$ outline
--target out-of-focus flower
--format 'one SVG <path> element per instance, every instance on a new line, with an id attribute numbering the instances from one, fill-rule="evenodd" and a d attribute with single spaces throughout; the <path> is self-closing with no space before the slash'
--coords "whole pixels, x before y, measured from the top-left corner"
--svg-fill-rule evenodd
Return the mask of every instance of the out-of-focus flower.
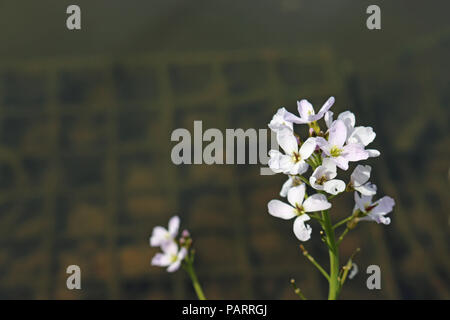
<path id="1" fill-rule="evenodd" d="M 277 112 L 273 117 L 268 126 L 272 131 L 277 132 L 285 128 L 289 128 L 292 132 L 293 128 L 293 123 L 288 121 L 284 118 L 287 112 L 287 111 L 284 107 L 278 109 Z"/>
<path id="2" fill-rule="evenodd" d="M 304 161 L 309 158 L 316 148 L 315 138 L 308 138 L 299 148 L 297 140 L 292 131 L 288 129 L 283 129 L 277 133 L 277 141 L 286 154 L 283 154 L 276 150 L 270 150 L 269 154 L 270 158 L 268 164 L 272 171 L 276 173 L 282 172 L 286 174 L 301 174 L 307 171 L 309 165 Z"/>
<path id="3" fill-rule="evenodd" d="M 372 202 L 372 196 L 359 195 L 359 193 L 355 191 L 354 196 L 355 202 L 354 213 L 359 210 L 360 214 L 358 216 L 360 221 L 373 221 L 387 225 L 390 224 L 391 221 L 389 217 L 385 217 L 385 215 L 391 212 L 395 204 L 394 199 L 388 196 L 385 196 L 375 202 Z M 362 212 L 362 217 L 359 217 L 361 214 Z"/>
<path id="4" fill-rule="evenodd" d="M 307 124 L 321 119 L 324 115 L 331 107 L 335 101 L 334 97 L 330 97 L 321 108 L 316 115 L 312 104 L 305 99 L 303 99 L 297 102 L 299 117 L 291 113 L 286 111 L 284 115 L 284 119 L 291 122 L 298 124 Z"/>
<path id="5" fill-rule="evenodd" d="M 323 190 L 331 194 L 335 195 L 345 190 L 345 184 L 342 180 L 334 179 L 337 175 L 336 169 L 336 165 L 333 161 L 328 158 L 326 158 L 320 166 L 315 169 L 309 180 L 312 187 L 317 190 Z"/>
<path id="6" fill-rule="evenodd" d="M 268 212 L 273 216 L 287 220 L 297 217 L 294 222 L 293 229 L 296 236 L 299 240 L 304 241 L 309 240 L 312 231 L 310 226 L 305 224 L 310 218 L 307 212 L 312 212 L 330 209 L 331 205 L 323 194 L 315 194 L 309 197 L 305 200 L 305 195 L 306 187 L 304 183 L 302 185 L 290 188 L 287 197 L 289 204 L 287 204 L 279 200 L 271 200 L 268 204 Z"/>
<path id="7" fill-rule="evenodd" d="M 349 186 L 353 189 L 364 195 L 368 196 L 376 194 L 376 186 L 368 181 L 370 177 L 371 171 L 371 167 L 368 165 L 357 165 L 350 177 L 350 182 Z"/>
<path id="8" fill-rule="evenodd" d="M 168 272 L 173 272 L 179 269 L 181 263 L 187 254 L 187 249 L 183 246 L 179 251 L 178 245 L 174 242 L 165 242 L 162 246 L 161 244 L 162 253 L 158 253 L 152 258 L 151 264 L 155 266 L 166 267 Z"/>
<path id="9" fill-rule="evenodd" d="M 178 216 L 174 216 L 169 220 L 168 229 L 164 229 L 166 228 L 160 226 L 156 226 L 153 230 L 152 235 L 150 239 L 150 245 L 153 247 L 161 246 L 167 243 L 173 242 L 174 241 L 179 229 L 180 221 L 179 217 Z"/>
<path id="10" fill-rule="evenodd" d="M 369 156 L 368 152 L 364 149 L 364 145 L 360 143 L 354 143 L 346 144 L 347 130 L 344 121 L 340 120 L 334 121 L 329 130 L 328 141 L 322 137 L 317 137 L 316 139 L 317 145 L 321 148 L 325 155 L 332 159 L 337 166 L 344 170 L 348 170 L 348 161 L 358 161 L 367 159 Z"/>

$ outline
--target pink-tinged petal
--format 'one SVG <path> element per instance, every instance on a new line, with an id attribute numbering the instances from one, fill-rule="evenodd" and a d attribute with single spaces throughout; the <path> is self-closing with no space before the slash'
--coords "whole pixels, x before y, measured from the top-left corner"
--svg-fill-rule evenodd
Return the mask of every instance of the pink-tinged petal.
<path id="1" fill-rule="evenodd" d="M 335 102 L 335 98 L 334 97 L 330 97 L 324 104 L 316 115 L 312 117 L 314 121 L 316 121 L 322 118 L 325 114 L 331 107 L 334 103 Z"/>
<path id="2" fill-rule="evenodd" d="M 178 232 L 180 223 L 180 218 L 177 216 L 173 216 L 169 221 L 168 230 L 173 239 L 174 238 L 175 238 Z"/>
<path id="3" fill-rule="evenodd" d="M 297 140 L 292 131 L 288 130 L 289 129 L 285 129 L 280 131 L 277 133 L 277 141 L 280 147 L 284 150 L 286 154 L 291 155 L 295 152 L 298 152 L 298 145 Z"/>
<path id="4" fill-rule="evenodd" d="M 268 204 L 268 210 L 269 214 L 275 217 L 276 217 L 287 220 L 291 219 L 296 216 L 296 209 L 291 206 L 281 201 L 277 200 L 270 200 Z"/>
<path id="5" fill-rule="evenodd" d="M 316 139 L 312 137 L 309 137 L 301 146 L 299 152 L 300 155 L 302 160 L 304 160 L 308 159 L 315 150 L 316 148 Z"/>
<path id="6" fill-rule="evenodd" d="M 315 194 L 311 196 L 310 196 L 304 201 L 303 206 L 305 212 L 312 212 L 326 210 L 330 208 L 331 208 L 331 204 L 328 201 L 325 195 L 321 194 Z"/>
<path id="7" fill-rule="evenodd" d="M 287 195 L 288 201 L 294 208 L 297 205 L 295 204 L 302 205 L 304 198 L 306 189 L 306 185 L 305 184 L 301 184 L 301 185 L 291 188 L 288 192 L 288 197 Z"/>
<path id="8" fill-rule="evenodd" d="M 177 271 L 179 268 L 181 264 L 181 260 L 177 260 L 171 264 L 167 269 L 167 272 L 171 273 Z"/>
<path id="9" fill-rule="evenodd" d="M 374 203 L 378 205 L 376 207 L 372 209 L 371 213 L 375 215 L 385 215 L 389 213 L 393 210 L 395 203 L 394 199 L 388 196 L 385 196 Z"/>
<path id="10" fill-rule="evenodd" d="M 360 186 L 364 184 L 369 180 L 371 172 L 371 167 L 368 165 L 357 165 L 352 174 L 350 180 L 354 187 L 356 187 Z"/>
<path id="11" fill-rule="evenodd" d="M 368 151 L 369 157 L 376 157 L 380 156 L 381 153 L 379 153 L 381 152 L 375 149 L 366 149 L 367 153 Z"/>
<path id="12" fill-rule="evenodd" d="M 286 174 L 296 174 L 295 170 L 297 169 L 293 167 L 296 165 L 295 164 L 292 156 L 288 155 L 282 155 L 280 159 L 279 164 L 281 171 L 282 172 Z"/>
<path id="13" fill-rule="evenodd" d="M 330 158 L 336 163 L 337 167 L 338 167 L 343 170 L 347 170 L 349 166 L 348 164 L 348 160 L 342 156 L 337 156 L 339 157 Z"/>
<path id="14" fill-rule="evenodd" d="M 352 112 L 348 111 L 347 111 L 340 113 L 337 119 L 340 120 L 342 120 L 346 126 L 348 131 L 346 135 L 350 135 L 353 131 L 353 129 L 355 125 L 355 116 Z"/>
<path id="15" fill-rule="evenodd" d="M 342 155 L 349 161 L 357 161 L 364 160 L 368 159 L 369 155 L 367 151 L 365 150 L 363 145 L 359 143 L 354 143 L 345 146 Z"/>
<path id="16" fill-rule="evenodd" d="M 161 249 L 164 253 L 165 254 L 174 256 L 175 255 L 178 253 L 178 246 L 176 242 L 174 241 L 164 243 L 161 247 Z"/>
<path id="17" fill-rule="evenodd" d="M 361 195 L 357 192 L 355 190 L 354 196 L 355 204 L 358 209 L 362 212 L 366 212 L 366 206 L 370 206 L 372 203 L 372 196 Z"/>
<path id="18" fill-rule="evenodd" d="M 326 112 L 324 116 L 324 120 L 326 124 L 327 128 L 330 128 L 332 124 L 333 120 L 333 115 L 334 113 L 330 111 Z"/>
<path id="19" fill-rule="evenodd" d="M 156 247 L 161 245 L 162 244 L 166 241 L 170 240 L 170 235 L 168 231 L 164 228 L 160 226 L 158 226 L 153 229 L 152 235 L 150 239 L 150 244 L 152 247 Z"/>
<path id="20" fill-rule="evenodd" d="M 179 252 L 177 256 L 177 259 L 181 260 L 181 261 L 186 257 L 188 252 L 187 253 L 187 249 L 184 247 L 182 247 Z"/>
<path id="21" fill-rule="evenodd" d="M 309 119 L 309 118 L 315 114 L 315 112 L 311 103 L 305 99 L 303 99 L 297 102 L 298 110 L 300 117 L 305 120 Z"/>
<path id="22" fill-rule="evenodd" d="M 284 117 L 285 121 L 286 121 L 298 124 L 304 124 L 308 123 L 307 119 L 303 119 L 287 111 L 284 115 Z"/>
<path id="23" fill-rule="evenodd" d="M 163 253 L 158 253 L 152 258 L 151 265 L 156 266 L 165 267 L 171 264 L 171 258 L 169 255 L 161 254 Z"/>
<path id="24" fill-rule="evenodd" d="M 327 140 L 322 137 L 317 137 L 315 140 L 318 147 L 328 156 L 330 156 L 330 150 L 331 148 Z"/>
<path id="25" fill-rule="evenodd" d="M 328 142 L 331 147 L 335 146 L 339 148 L 342 148 L 347 138 L 347 129 L 343 121 L 341 120 L 338 120 L 334 121 L 330 129 L 329 130 L 329 135 Z"/>
<path id="26" fill-rule="evenodd" d="M 346 187 L 344 181 L 336 179 L 332 179 L 334 180 L 330 180 L 324 183 L 324 190 L 328 193 L 334 195 L 338 194 L 344 191 Z"/>
<path id="27" fill-rule="evenodd" d="M 309 225 L 305 224 L 305 221 L 311 220 L 309 216 L 305 214 L 303 214 L 295 219 L 293 226 L 293 230 L 296 237 L 301 241 L 306 241 L 310 239 L 312 231 L 311 227 Z"/>
<path id="28" fill-rule="evenodd" d="M 284 128 L 288 128 L 293 131 L 293 123 L 285 120 L 284 117 L 287 112 L 287 110 L 283 107 L 284 108 L 279 108 L 277 112 L 273 117 L 268 126 L 271 130 L 276 132 Z"/>

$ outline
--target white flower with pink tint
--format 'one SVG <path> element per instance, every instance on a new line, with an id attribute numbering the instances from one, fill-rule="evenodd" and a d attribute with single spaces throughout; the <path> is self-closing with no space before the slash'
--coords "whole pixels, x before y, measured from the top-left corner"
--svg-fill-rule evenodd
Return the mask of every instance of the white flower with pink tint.
<path id="1" fill-rule="evenodd" d="M 277 132 L 285 128 L 289 128 L 292 132 L 293 128 L 293 123 L 288 121 L 284 118 L 287 113 L 288 113 L 286 109 L 284 108 L 279 108 L 268 125 L 268 126 L 272 131 Z"/>
<path id="2" fill-rule="evenodd" d="M 150 238 L 150 245 L 153 247 L 161 246 L 166 243 L 168 242 L 172 242 L 174 241 L 179 229 L 180 221 L 180 220 L 178 216 L 174 216 L 169 220 L 168 229 L 164 229 L 166 228 L 160 226 L 156 226 L 153 230 L 152 235 Z"/>
<path id="3" fill-rule="evenodd" d="M 152 265 L 162 267 L 167 267 L 167 272 L 173 272 L 178 270 L 183 260 L 187 254 L 187 249 L 183 246 L 179 251 L 178 245 L 174 242 L 165 242 L 161 247 L 163 253 L 157 253 L 153 258 L 151 262 Z"/>
<path id="4" fill-rule="evenodd" d="M 316 114 L 312 105 L 308 100 L 304 99 L 297 102 L 298 112 L 300 117 L 297 116 L 289 112 L 284 113 L 284 119 L 290 122 L 298 124 L 308 124 L 321 119 L 334 103 L 335 101 L 334 97 L 330 97 L 321 108 L 317 114 Z"/>
<path id="5" fill-rule="evenodd" d="M 376 194 L 376 186 L 368 182 L 370 177 L 371 169 L 370 165 L 358 165 L 354 170 L 352 174 L 351 174 L 349 186 L 353 189 L 359 192 L 364 195 L 368 196 Z"/>
<path id="6" fill-rule="evenodd" d="M 268 204 L 268 211 L 271 215 L 282 219 L 289 220 L 296 217 L 293 227 L 294 233 L 299 240 L 304 241 L 309 240 L 312 231 L 310 226 L 304 223 L 310 219 L 308 212 L 315 212 L 329 209 L 331 206 L 324 194 L 315 194 L 305 199 L 306 186 L 303 183 L 302 185 L 290 188 L 287 197 L 289 204 L 283 202 L 279 200 L 271 200 Z"/>
<path id="7" fill-rule="evenodd" d="M 347 128 L 343 120 L 335 120 L 328 131 L 328 140 L 322 137 L 317 137 L 316 140 L 317 144 L 326 156 L 333 160 L 338 167 L 344 170 L 348 170 L 348 163 L 351 161 L 358 161 L 367 159 L 369 157 L 369 153 L 364 149 L 364 145 L 360 143 L 346 143 L 347 139 Z"/>
<path id="8" fill-rule="evenodd" d="M 337 175 L 336 169 L 336 165 L 333 161 L 328 158 L 326 158 L 320 166 L 315 169 L 309 180 L 312 187 L 317 190 L 323 190 L 330 194 L 335 195 L 344 191 L 346 186 L 344 181 L 338 179 L 334 179 Z"/>
<path id="9" fill-rule="evenodd" d="M 354 213 L 359 210 L 362 214 L 364 216 L 359 217 L 361 214 L 358 214 L 359 220 L 364 221 L 373 221 L 387 225 L 390 224 L 391 220 L 389 217 L 385 217 L 386 214 L 390 213 L 393 209 L 395 202 L 393 198 L 386 196 L 372 203 L 372 196 L 359 195 L 356 191 L 354 195 L 355 202 Z"/>
<path id="10" fill-rule="evenodd" d="M 304 161 L 309 158 L 316 148 L 315 138 L 308 138 L 299 148 L 298 141 L 293 132 L 288 129 L 283 129 L 277 133 L 277 142 L 286 154 L 281 153 L 277 150 L 270 150 L 269 154 L 270 158 L 268 164 L 272 171 L 276 173 L 282 173 L 295 175 L 298 174 L 302 174 L 308 170 L 308 164 Z"/>

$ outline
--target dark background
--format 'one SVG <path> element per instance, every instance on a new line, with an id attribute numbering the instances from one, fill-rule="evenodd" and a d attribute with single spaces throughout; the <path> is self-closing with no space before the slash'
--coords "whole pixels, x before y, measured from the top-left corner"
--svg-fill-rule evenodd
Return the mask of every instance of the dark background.
<path id="1" fill-rule="evenodd" d="M 0 298 L 63 299 L 121 298 L 131 299 L 195 298 L 186 273 L 169 274 L 149 264 L 156 250 L 147 245 L 153 226 L 164 225 L 177 212 L 195 239 L 197 271 L 208 298 L 241 299 L 295 299 L 288 280 L 294 276 L 308 298 L 325 298 L 328 285 L 300 253 L 290 224 L 267 214 L 266 203 L 277 196 L 284 176 L 259 176 L 259 165 L 208 165 L 174 166 L 170 159 L 170 135 L 176 127 L 192 130 L 193 120 L 202 120 L 205 128 L 265 128 L 275 110 L 282 105 L 295 112 L 297 99 L 307 98 L 318 108 L 329 95 L 336 96 L 335 114 L 348 109 L 356 114 L 358 125 L 371 125 L 378 135 L 372 146 L 382 151 L 381 157 L 368 161 L 373 167 L 372 180 L 379 185 L 380 195 L 388 194 L 396 199 L 391 225 L 361 224 L 347 236 L 341 251 L 342 262 L 359 246 L 362 250 L 355 260 L 361 272 L 346 284 L 341 297 L 345 299 L 448 299 L 450 295 L 449 222 L 449 126 L 450 83 L 449 79 L 450 29 L 448 1 L 363 1 L 359 0 L 197 1 L 41 1 L 1 1 L 0 6 Z M 65 26 L 67 5 L 79 4 L 82 11 L 82 31 L 68 31 Z M 82 268 L 82 291 L 67 291 L 65 268 L 72 263 Z M 382 30 L 372 32 L 366 28 L 366 7 L 372 3 L 381 6 Z M 305 244 L 316 259 L 327 266 L 327 253 L 318 236 L 319 228 L 313 224 L 313 239 Z M 365 270 L 371 264 L 381 265 L 383 290 L 368 291 Z M 334 204 L 333 221 L 350 213 L 354 197 L 348 194 Z"/>

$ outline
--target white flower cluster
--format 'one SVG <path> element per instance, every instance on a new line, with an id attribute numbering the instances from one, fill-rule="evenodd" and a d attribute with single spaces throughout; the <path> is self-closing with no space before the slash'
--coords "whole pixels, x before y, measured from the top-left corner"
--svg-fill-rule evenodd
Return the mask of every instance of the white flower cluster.
<path id="1" fill-rule="evenodd" d="M 375 138 L 376 134 L 371 127 L 355 126 L 355 117 L 352 112 L 346 111 L 338 115 L 337 119 L 333 121 L 333 113 L 329 110 L 334 103 L 334 98 L 330 97 L 316 115 L 312 105 L 306 100 L 302 100 L 297 103 L 299 116 L 292 114 L 284 108 L 280 108 L 269 123 L 269 128 L 276 133 L 278 143 L 284 153 L 277 150 L 269 150 L 270 159 L 268 164 L 272 171 L 288 175 L 288 179 L 281 188 L 280 196 L 287 197 L 289 204 L 278 200 L 271 200 L 268 204 L 268 210 L 271 215 L 284 219 L 296 218 L 293 225 L 294 233 L 299 240 L 304 241 L 310 240 L 312 229 L 305 222 L 311 219 L 312 212 L 327 210 L 332 206 L 329 200 L 343 191 L 354 191 L 355 203 L 353 215 L 357 220 L 372 220 L 378 223 L 389 224 L 391 219 L 384 216 L 391 211 L 395 203 L 393 199 L 387 196 L 373 202 L 372 198 L 376 193 L 376 186 L 369 182 L 371 167 L 367 165 L 357 165 L 352 174 L 348 184 L 337 178 L 338 173 L 337 169 L 348 170 L 350 162 L 356 162 L 380 155 L 380 151 L 366 148 Z M 305 124 L 309 126 L 309 136 L 304 142 L 294 131 L 294 124 Z M 323 133 L 317 121 L 324 118 L 327 130 Z M 315 194 L 307 196 L 306 191 L 306 184 L 316 190 Z M 312 172 L 309 178 L 303 176 L 308 170 L 312 166 Z"/>
<path id="2" fill-rule="evenodd" d="M 176 238 L 179 229 L 180 221 L 179 216 L 174 216 L 169 221 L 168 229 L 157 225 L 153 230 L 152 235 L 150 238 L 150 245 L 153 247 L 160 247 L 163 253 L 158 253 L 152 258 L 151 264 L 155 266 L 166 267 L 168 272 L 173 272 L 178 270 L 183 260 L 186 256 L 188 252 L 186 247 L 179 248 Z M 183 239 L 188 237 L 187 231 L 183 231 Z"/>

